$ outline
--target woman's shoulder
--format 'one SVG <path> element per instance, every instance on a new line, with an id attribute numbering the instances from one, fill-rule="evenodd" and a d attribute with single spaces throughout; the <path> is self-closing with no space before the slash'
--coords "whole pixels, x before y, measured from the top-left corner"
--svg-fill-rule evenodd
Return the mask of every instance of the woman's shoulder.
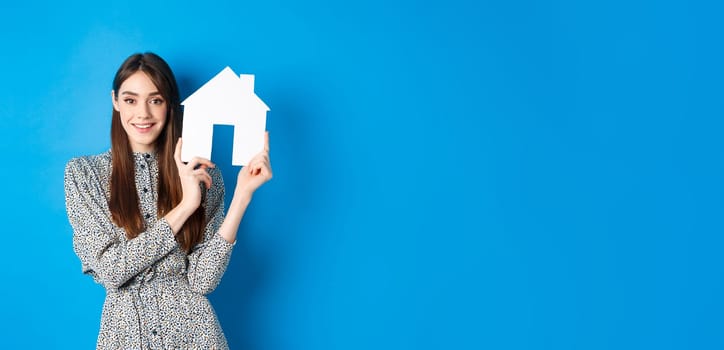
<path id="1" fill-rule="evenodd" d="M 66 165 L 65 170 L 66 174 L 83 175 L 87 175 L 93 173 L 102 173 L 110 170 L 111 162 L 111 154 L 109 150 L 100 154 L 75 157 L 69 160 Z"/>

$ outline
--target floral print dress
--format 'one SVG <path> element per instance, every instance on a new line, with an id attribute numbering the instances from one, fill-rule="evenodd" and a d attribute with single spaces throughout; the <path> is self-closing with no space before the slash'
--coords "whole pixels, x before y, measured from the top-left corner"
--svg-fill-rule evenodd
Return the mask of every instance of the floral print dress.
<path id="1" fill-rule="evenodd" d="M 224 187 L 220 172 L 216 169 L 208 169 L 214 183 L 206 193 L 205 209 L 208 222 L 203 241 L 188 254 L 180 248 L 168 223 L 157 215 L 158 191 L 158 164 L 155 154 L 134 153 L 135 178 L 141 212 L 147 229 L 135 238 L 127 240 L 124 229 L 113 224 L 108 205 L 111 168 L 111 153 L 74 158 L 67 163 L 65 170 L 65 194 L 67 214 L 73 230 L 73 248 L 80 260 L 83 273 L 90 275 L 107 290 L 103 307 L 96 349 L 228 349 L 228 345 L 214 310 L 206 297 L 219 283 L 228 265 L 233 245 L 222 238 L 217 232 L 224 217 Z"/>

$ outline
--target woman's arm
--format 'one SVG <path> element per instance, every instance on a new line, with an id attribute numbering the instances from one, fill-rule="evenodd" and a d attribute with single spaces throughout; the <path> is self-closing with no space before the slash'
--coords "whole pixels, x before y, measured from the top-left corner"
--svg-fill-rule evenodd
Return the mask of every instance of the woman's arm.
<path id="1" fill-rule="evenodd" d="M 198 245 L 189 256 L 188 277 L 191 288 L 200 294 L 207 294 L 214 290 L 219 283 L 227 267 L 240 222 L 255 190 L 272 177 L 269 159 L 268 134 L 267 136 L 264 150 L 257 155 L 247 166 L 241 169 L 238 176 L 236 189 L 229 208 L 225 217 L 223 204 L 224 194 L 223 180 L 219 171 L 212 171 L 212 186 L 207 193 L 207 212 L 209 219 L 206 230 L 204 242 Z"/>
<path id="2" fill-rule="evenodd" d="M 184 163 L 181 159 L 182 138 L 179 138 L 174 153 L 174 159 L 177 167 L 182 188 L 182 198 L 181 202 L 163 217 L 169 224 L 174 233 L 178 234 L 186 221 L 195 211 L 201 203 L 202 195 L 200 184 L 203 183 L 208 190 L 212 185 L 212 179 L 206 169 L 216 167 L 210 160 L 204 158 L 196 157 L 192 158 L 188 163 Z"/>
<path id="3" fill-rule="evenodd" d="M 255 191 L 262 185 L 272 178 L 272 173 L 269 155 L 269 135 L 266 131 L 264 149 L 251 160 L 248 165 L 240 170 L 237 179 L 237 183 L 231 203 L 225 219 L 219 230 L 219 234 L 228 242 L 232 243 L 236 241 L 236 237 L 239 225 Z"/>
<path id="4" fill-rule="evenodd" d="M 213 181 L 212 186 L 206 193 L 206 214 L 208 222 L 205 229 L 203 241 L 193 248 L 192 252 L 188 255 L 187 276 L 191 289 L 200 294 L 207 294 L 214 290 L 219 283 L 228 265 L 234 244 L 229 243 L 219 235 L 218 230 L 224 219 L 224 185 L 220 171 L 213 169 L 209 171 Z"/>
<path id="5" fill-rule="evenodd" d="M 272 174 L 269 156 L 269 135 L 266 131 L 264 149 L 253 158 L 248 164 L 239 171 L 236 188 L 227 214 L 219 230 L 219 234 L 229 243 L 234 243 L 239 225 L 253 194 L 259 187 L 272 178 Z M 182 138 L 179 138 L 174 155 L 182 185 L 183 197 L 181 203 L 169 212 L 165 217 L 175 234 L 180 230 L 184 223 L 200 204 L 202 196 L 199 184 L 203 183 L 207 189 L 211 188 L 213 181 L 206 169 L 216 167 L 210 160 L 196 157 L 186 164 L 181 161 Z"/>
<path id="6" fill-rule="evenodd" d="M 96 281 L 107 288 L 116 289 L 178 246 L 173 232 L 166 220 L 161 219 L 135 238 L 127 241 L 121 238 L 121 229 L 114 225 L 109 216 L 105 195 L 93 168 L 86 159 L 76 158 L 66 165 L 64 183 L 67 214 L 73 230 L 73 244 L 76 255 L 81 259 L 83 272 L 92 275 Z"/>

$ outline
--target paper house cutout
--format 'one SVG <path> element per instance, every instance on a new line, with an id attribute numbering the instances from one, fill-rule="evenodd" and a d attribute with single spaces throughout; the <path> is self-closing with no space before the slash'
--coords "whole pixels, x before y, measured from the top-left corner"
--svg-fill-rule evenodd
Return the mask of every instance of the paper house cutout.
<path id="1" fill-rule="evenodd" d="M 213 125 L 230 125 L 234 126 L 232 165 L 247 165 L 253 156 L 263 150 L 266 124 L 266 114 L 270 109 L 254 92 L 254 75 L 248 74 L 236 75 L 230 67 L 226 67 L 219 73 L 192 94 L 181 103 L 184 107 L 184 113 L 182 134 L 183 142 L 181 156 L 182 161 L 189 161 L 196 156 L 210 159 L 212 148 Z"/>

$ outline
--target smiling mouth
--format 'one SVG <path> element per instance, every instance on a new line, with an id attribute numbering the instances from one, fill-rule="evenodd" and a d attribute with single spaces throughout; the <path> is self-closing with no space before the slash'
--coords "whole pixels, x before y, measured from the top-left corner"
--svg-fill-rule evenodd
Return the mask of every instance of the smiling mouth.
<path id="1" fill-rule="evenodd" d="M 149 132 L 151 129 L 155 124 L 156 123 L 144 123 L 142 124 L 132 124 L 133 126 L 138 132 L 143 133 Z"/>

